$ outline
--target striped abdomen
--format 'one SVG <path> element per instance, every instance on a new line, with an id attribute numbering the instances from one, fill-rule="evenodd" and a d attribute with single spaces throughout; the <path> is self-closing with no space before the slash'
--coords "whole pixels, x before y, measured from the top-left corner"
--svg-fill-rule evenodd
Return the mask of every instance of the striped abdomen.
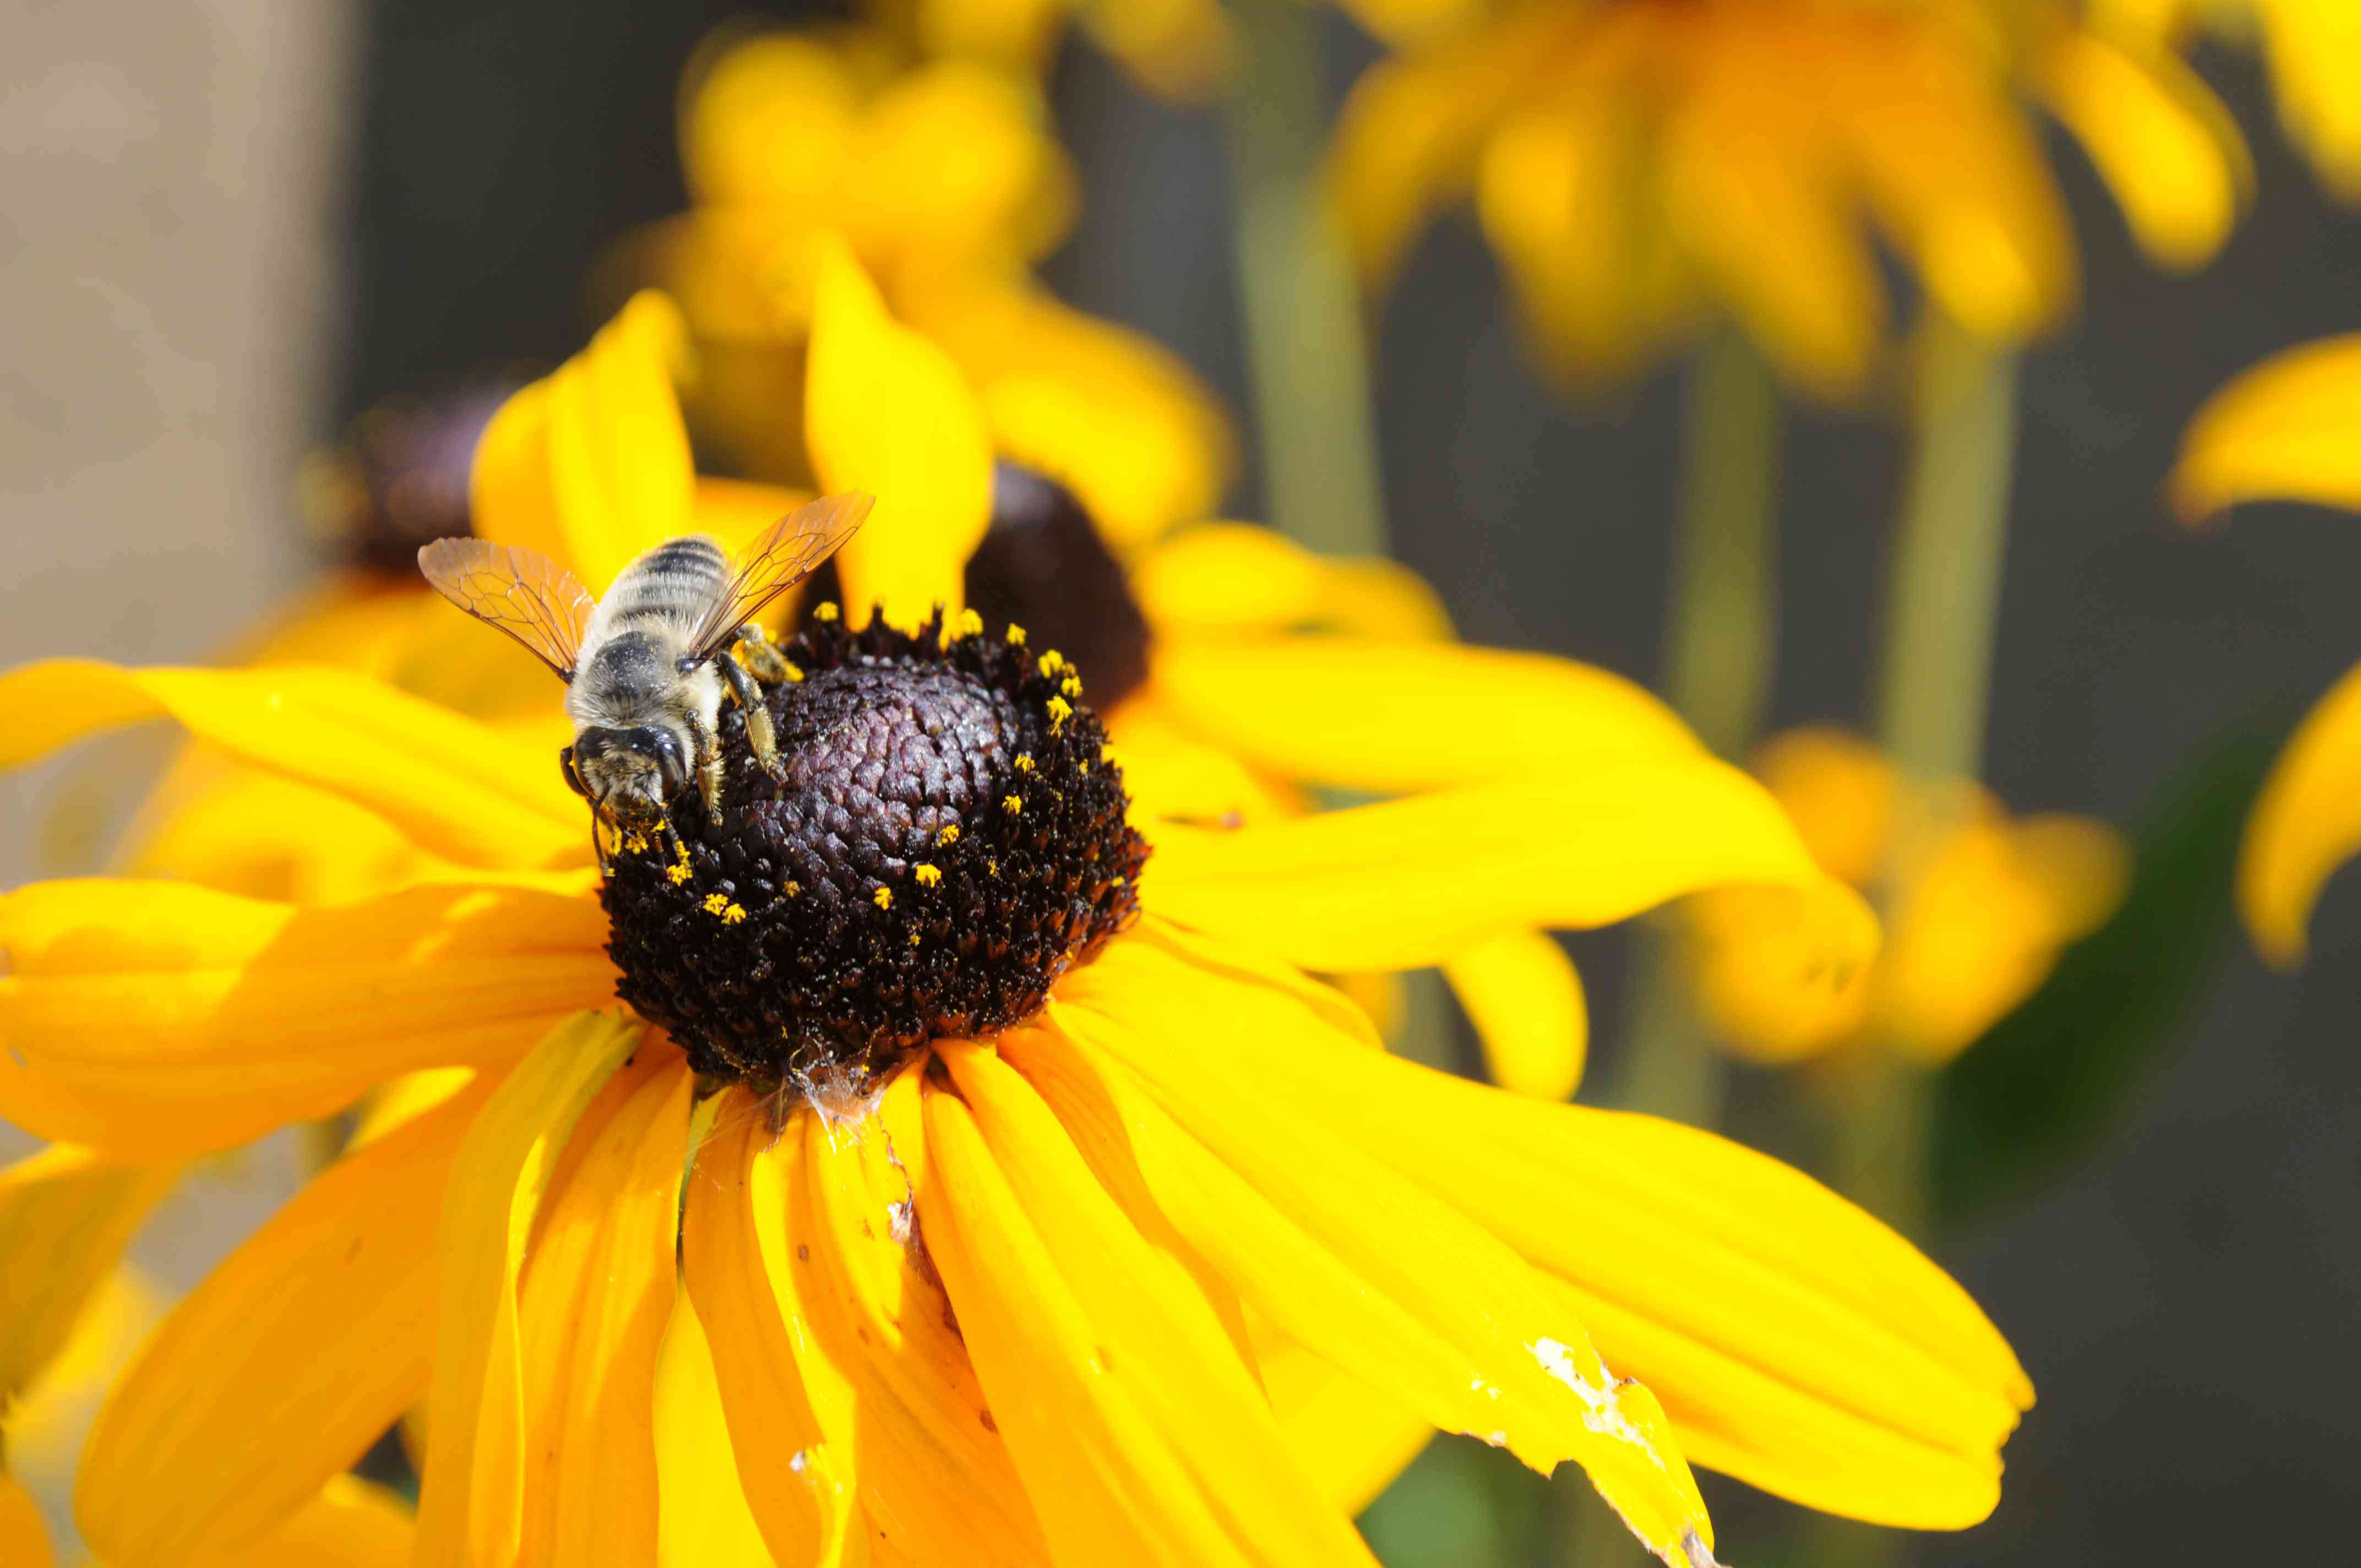
<path id="1" fill-rule="evenodd" d="M 610 635 L 653 619 L 672 623 L 683 635 L 695 627 L 730 582 L 730 559 L 717 540 L 695 534 L 671 540 L 648 550 L 622 570 L 598 605 L 584 641 L 594 641 L 602 631 Z"/>

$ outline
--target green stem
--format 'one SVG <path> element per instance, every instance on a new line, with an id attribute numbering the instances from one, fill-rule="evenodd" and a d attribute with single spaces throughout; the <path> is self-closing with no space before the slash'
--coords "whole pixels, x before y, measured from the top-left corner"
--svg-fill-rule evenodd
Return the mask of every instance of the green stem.
<path id="1" fill-rule="evenodd" d="M 1370 398 L 1365 332 L 1355 279 L 1320 179 L 1327 120 L 1319 12 L 1301 0 L 1233 0 L 1229 12 L 1241 36 L 1244 74 L 1224 104 L 1224 130 L 1235 195 L 1234 263 L 1241 303 L 1268 521 L 1305 546 L 1334 554 L 1384 554 L 1389 545 Z"/>
<path id="2" fill-rule="evenodd" d="M 1906 774 L 1925 785 L 1978 777 L 1982 772 L 2015 443 L 2016 361 L 1947 319 L 1935 319 L 1919 345 L 1916 443 L 1903 503 L 1890 590 L 1880 726 L 1883 745 Z M 1933 1084 L 1924 1069 L 1872 1040 L 1846 1067 L 1828 1170 L 1836 1186 L 1905 1234 L 1924 1236 Z M 1898 1557 L 1904 1541 L 1891 1531 L 1829 1519 L 1816 1530 L 1817 1560 L 1837 1568 L 1875 1568 Z M 1904 844 L 1891 851 L 1896 865 L 1922 860 L 1924 846 Z M 1920 820 L 1916 831 L 1939 834 L 1943 823 Z"/>
<path id="3" fill-rule="evenodd" d="M 1691 370 L 1686 404 L 1665 669 L 1665 692 L 1672 704 L 1717 753 L 1735 761 L 1759 730 L 1774 659 L 1776 574 L 1774 526 L 1782 442 L 1777 385 L 1767 366 L 1734 329 L 1723 328 L 1708 340 Z M 1644 936 L 1619 1103 L 1701 1126 L 1719 1121 L 1723 1090 L 1722 1066 L 1695 1007 L 1673 935 L 1659 928 Z"/>

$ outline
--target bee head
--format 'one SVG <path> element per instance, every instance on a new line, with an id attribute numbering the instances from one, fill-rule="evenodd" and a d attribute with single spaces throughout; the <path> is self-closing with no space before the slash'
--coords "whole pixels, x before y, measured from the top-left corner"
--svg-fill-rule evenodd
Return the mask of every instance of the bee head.
<path id="1" fill-rule="evenodd" d="M 687 787 L 690 781 L 689 758 L 681 737 L 667 726 L 643 726 L 628 728 L 592 727 L 580 731 L 574 745 L 560 753 L 569 783 L 620 828 L 645 828 L 664 819 L 667 803 Z"/>

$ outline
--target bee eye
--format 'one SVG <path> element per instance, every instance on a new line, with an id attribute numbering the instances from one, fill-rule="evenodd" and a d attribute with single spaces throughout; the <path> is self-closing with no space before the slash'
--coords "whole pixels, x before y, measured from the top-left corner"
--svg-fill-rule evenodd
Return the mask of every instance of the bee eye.
<path id="1" fill-rule="evenodd" d="M 588 793 L 577 769 L 575 762 L 575 748 L 570 745 L 562 749 L 560 754 L 562 773 L 568 786 L 577 794 L 587 797 Z"/>
<path id="2" fill-rule="evenodd" d="M 651 748 L 655 754 L 666 797 L 681 793 L 687 787 L 689 777 L 686 761 L 675 733 L 668 729 L 657 729 L 650 732 Z"/>

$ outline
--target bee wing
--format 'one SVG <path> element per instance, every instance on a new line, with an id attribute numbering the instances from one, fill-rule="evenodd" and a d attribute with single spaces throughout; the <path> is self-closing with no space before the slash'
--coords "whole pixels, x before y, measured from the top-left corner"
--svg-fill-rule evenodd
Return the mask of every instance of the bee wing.
<path id="1" fill-rule="evenodd" d="M 857 531 L 873 506 L 873 498 L 857 491 L 815 499 L 770 527 L 744 555 L 732 580 L 705 612 L 690 639 L 688 657 L 700 662 L 725 647 L 737 631 L 774 599 L 808 576 Z"/>
<path id="2" fill-rule="evenodd" d="M 512 636 L 566 681 L 573 678 L 586 626 L 597 602 L 573 574 L 536 551 L 471 538 L 445 538 L 421 547 L 418 558 L 421 570 L 430 583 L 456 607 Z"/>

